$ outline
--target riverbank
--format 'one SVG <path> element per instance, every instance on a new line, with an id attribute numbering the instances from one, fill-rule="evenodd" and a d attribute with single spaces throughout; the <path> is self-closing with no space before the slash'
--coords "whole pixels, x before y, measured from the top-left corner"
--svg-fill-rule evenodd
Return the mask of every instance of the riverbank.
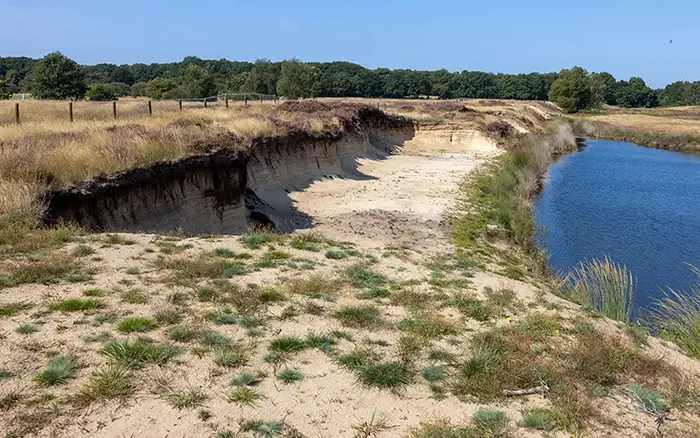
<path id="1" fill-rule="evenodd" d="M 524 199 L 536 192 L 550 156 L 573 148 L 567 128 L 546 128 L 554 116 L 533 103 L 489 102 L 484 106 L 414 102 L 387 111 L 421 114 L 411 138 L 385 155 L 344 157 L 353 172 L 333 167 L 314 174 L 283 172 L 274 160 L 259 160 L 270 168 L 252 190 L 276 188 L 314 228 L 286 234 L 254 229 L 241 235 L 162 233 L 91 233 L 66 225 L 43 229 L 0 228 L 2 267 L 0 286 L 0 428 L 22 436 L 139 436 L 167 429 L 172 436 L 186 436 L 403 437 L 415 438 L 578 435 L 635 437 L 656 431 L 655 419 L 672 415 L 677 421 L 663 423 L 664 436 L 690 437 L 700 424 L 696 363 L 674 350 L 556 295 L 531 242 L 532 215 Z M 644 414 L 640 407 L 661 399 L 671 407 Z M 376 145 L 382 138 L 369 130 L 364 138 Z M 300 153 L 288 159 L 290 163 L 304 162 L 306 155 Z M 341 156 L 331 144 L 323 156 Z"/>
<path id="2" fill-rule="evenodd" d="M 648 147 L 687 152 L 700 152 L 700 109 L 696 107 L 687 107 L 652 109 L 630 109 L 608 107 L 596 113 L 568 116 L 576 132 L 594 138 L 605 139 L 628 142 Z"/>

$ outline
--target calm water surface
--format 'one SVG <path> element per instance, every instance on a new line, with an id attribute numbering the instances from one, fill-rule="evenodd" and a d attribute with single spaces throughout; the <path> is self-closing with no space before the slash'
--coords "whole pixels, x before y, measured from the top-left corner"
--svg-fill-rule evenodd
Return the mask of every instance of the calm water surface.
<path id="1" fill-rule="evenodd" d="M 542 193 L 535 202 L 535 214 L 539 225 L 547 228 L 544 236 L 551 268 L 565 272 L 582 261 L 609 256 L 615 261 L 626 264 L 637 280 L 636 308 L 646 308 L 662 295 L 666 287 L 689 291 L 698 279 L 687 264 L 700 266 L 700 156 L 641 147 L 629 143 L 588 140 L 579 152 L 567 155 L 551 165 Z"/>

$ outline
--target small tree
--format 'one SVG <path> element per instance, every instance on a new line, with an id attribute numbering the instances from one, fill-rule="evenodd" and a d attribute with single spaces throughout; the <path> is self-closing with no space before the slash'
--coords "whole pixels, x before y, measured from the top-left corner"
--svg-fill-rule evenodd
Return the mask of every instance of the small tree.
<path id="1" fill-rule="evenodd" d="M 86 95 L 86 99 L 93 101 L 110 101 L 115 100 L 116 97 L 115 94 L 104 85 L 102 84 L 95 84 L 87 91 Z"/>
<path id="2" fill-rule="evenodd" d="M 576 112 L 594 106 L 594 98 L 590 79 L 586 70 L 580 67 L 575 67 L 570 70 L 565 69 L 561 71 L 557 80 L 555 80 L 549 92 L 549 99 L 561 107 L 565 112 L 570 113 Z"/>
<path id="3" fill-rule="evenodd" d="M 0 79 L 0 100 L 5 100 L 9 99 L 12 95 L 9 90 L 9 85 L 8 81 L 4 79 Z"/>
<path id="4" fill-rule="evenodd" d="M 33 72 L 32 91 L 32 96 L 42 99 L 79 99 L 84 97 L 87 87 L 85 83 L 85 73 L 82 67 L 72 60 L 58 52 L 54 52 L 47 55 L 39 61 Z"/>

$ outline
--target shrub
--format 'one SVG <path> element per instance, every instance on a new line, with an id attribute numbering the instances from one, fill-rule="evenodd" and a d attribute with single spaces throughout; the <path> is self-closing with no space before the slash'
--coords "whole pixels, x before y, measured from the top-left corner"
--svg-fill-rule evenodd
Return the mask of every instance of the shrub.
<path id="1" fill-rule="evenodd" d="M 644 387 L 636 383 L 633 383 L 627 386 L 627 394 L 644 409 L 651 414 L 658 415 L 664 414 L 668 409 L 668 404 L 658 392 Z"/>
<path id="2" fill-rule="evenodd" d="M 112 101 L 116 99 L 116 95 L 110 90 L 102 84 L 95 84 L 90 87 L 87 92 L 85 96 L 87 100 L 94 101 Z"/>

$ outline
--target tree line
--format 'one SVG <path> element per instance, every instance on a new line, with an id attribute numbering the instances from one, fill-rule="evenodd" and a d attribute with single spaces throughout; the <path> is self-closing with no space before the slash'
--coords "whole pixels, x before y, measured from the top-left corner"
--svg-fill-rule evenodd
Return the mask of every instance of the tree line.
<path id="1" fill-rule="evenodd" d="M 442 98 L 477 98 L 543 100 L 550 98 L 553 84 L 571 69 L 557 73 L 499 74 L 474 71 L 450 72 L 446 70 L 428 71 L 383 68 L 371 69 L 348 62 L 304 62 L 294 59 L 277 62 L 261 59 L 253 63 L 224 60 L 204 60 L 190 55 L 180 62 L 124 65 L 102 64 L 82 66 L 56 51 L 39 60 L 25 57 L 0 57 L 0 98 L 6 98 L 13 93 L 31 93 L 35 98 L 109 100 L 124 96 L 147 97 L 154 99 L 204 98 L 224 93 L 250 93 L 273 94 L 291 98 L 332 97 L 416 98 L 431 96 Z M 607 72 L 588 74 L 584 69 L 586 88 L 590 90 L 592 103 L 586 103 L 583 107 L 598 103 L 634 107 L 695 104 L 700 102 L 700 83 L 676 82 L 661 90 L 651 90 L 641 78 L 632 78 L 628 81 L 617 80 Z"/>

